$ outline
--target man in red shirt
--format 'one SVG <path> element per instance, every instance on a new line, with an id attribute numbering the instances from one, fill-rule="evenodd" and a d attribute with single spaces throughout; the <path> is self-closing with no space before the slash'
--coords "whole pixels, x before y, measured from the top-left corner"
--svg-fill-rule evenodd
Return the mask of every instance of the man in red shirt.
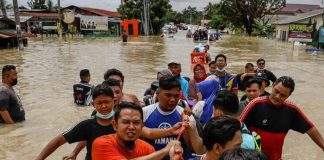
<path id="1" fill-rule="evenodd" d="M 280 160 L 282 155 L 282 150 L 284 139 L 286 135 L 290 129 L 302 133 L 307 133 L 316 144 L 324 151 L 324 141 L 321 135 L 317 129 L 313 124 L 296 105 L 288 101 L 287 99 L 291 94 L 294 90 L 295 85 L 294 81 L 291 77 L 283 76 L 276 80 L 272 87 L 272 93 L 268 96 L 260 97 L 253 100 L 249 103 L 243 112 L 241 116 L 241 121 L 245 123 L 250 130 L 255 132 L 260 135 L 262 140 L 261 143 L 262 152 L 263 152 L 269 156 L 270 160 Z"/>
<path id="2" fill-rule="evenodd" d="M 115 110 L 114 119 L 112 122 L 114 128 L 117 134 L 112 134 L 99 137 L 93 142 L 92 149 L 92 160 L 108 160 L 135 159 L 152 160 L 157 159 L 161 159 L 169 154 L 169 149 L 180 142 L 174 141 L 170 142 L 166 147 L 161 150 L 154 152 L 154 148 L 148 143 L 140 139 L 139 138 L 141 134 L 144 125 L 143 120 L 143 112 L 142 108 L 138 105 L 130 102 L 123 102 L 116 106 Z"/>

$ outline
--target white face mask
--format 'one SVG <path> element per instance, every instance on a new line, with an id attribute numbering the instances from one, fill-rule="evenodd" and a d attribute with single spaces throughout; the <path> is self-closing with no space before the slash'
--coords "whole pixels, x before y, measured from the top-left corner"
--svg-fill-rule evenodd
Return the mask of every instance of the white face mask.
<path id="1" fill-rule="evenodd" d="M 105 115 L 100 113 L 97 111 L 96 116 L 96 117 L 107 120 L 108 119 L 112 118 L 115 112 L 112 110 L 111 112 Z"/>
<path id="2" fill-rule="evenodd" d="M 226 67 L 221 68 L 223 69 L 216 68 L 217 71 L 220 72 L 224 72 L 226 69 Z"/>

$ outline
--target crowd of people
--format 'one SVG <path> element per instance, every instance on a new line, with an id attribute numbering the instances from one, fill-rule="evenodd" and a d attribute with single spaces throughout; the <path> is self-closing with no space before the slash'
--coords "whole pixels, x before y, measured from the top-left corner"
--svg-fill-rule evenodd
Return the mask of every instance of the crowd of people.
<path id="1" fill-rule="evenodd" d="M 324 151 L 324 140 L 314 124 L 308 119 L 298 106 L 287 100 L 295 88 L 295 81 L 289 76 L 276 77 L 271 71 L 265 69 L 265 60 L 261 58 L 256 61 L 257 68 L 251 63 L 246 64 L 244 73 L 235 74 L 227 72 L 227 56 L 219 54 L 206 66 L 198 64 L 193 67 L 193 78 L 181 75 L 181 64 L 177 62 L 170 62 L 165 68 L 157 73 L 157 81 L 152 82 L 144 94 L 143 103 L 134 94 L 124 93 L 124 76 L 120 70 L 114 68 L 106 70 L 102 84 L 95 86 L 90 83 L 90 72 L 87 68 L 80 71 L 80 83 L 73 85 L 74 101 L 77 106 L 94 106 L 94 111 L 88 114 L 90 118 L 78 123 L 71 128 L 53 138 L 40 152 L 36 159 L 40 160 L 45 159 L 59 147 L 66 143 L 78 143 L 72 152 L 63 157 L 64 160 L 75 160 L 80 151 L 85 147 L 87 151 L 85 159 L 90 160 L 118 160 L 122 159 L 151 160 L 161 159 L 180 160 L 184 159 L 195 160 L 231 160 L 235 159 L 254 160 L 281 160 L 284 139 L 289 130 L 305 133 Z M 0 86 L 0 123 L 13 123 L 25 121 L 25 113 L 19 98 L 12 87 L 17 84 L 17 74 L 16 67 L 12 65 L 5 65 L 2 70 L 2 82 Z M 244 93 L 240 100 L 237 95 L 239 91 Z M 270 93 L 265 90 L 271 85 Z"/>

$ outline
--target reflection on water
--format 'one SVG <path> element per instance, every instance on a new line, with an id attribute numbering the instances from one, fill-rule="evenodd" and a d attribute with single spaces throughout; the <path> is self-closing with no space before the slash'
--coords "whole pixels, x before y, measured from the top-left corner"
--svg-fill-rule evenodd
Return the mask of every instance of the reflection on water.
<path id="1" fill-rule="evenodd" d="M 74 106 L 72 100 L 72 85 L 79 81 L 79 71 L 84 68 L 88 68 L 91 73 L 93 84 L 98 84 L 102 82 L 104 72 L 109 68 L 115 67 L 121 70 L 125 76 L 125 92 L 134 93 L 141 99 L 144 91 L 155 78 L 157 71 L 166 67 L 168 62 L 175 60 L 182 63 L 182 70 L 184 75 L 192 76 L 190 69 L 190 52 L 197 43 L 193 43 L 191 39 L 185 39 L 185 32 L 181 32 L 172 38 L 150 37 L 137 39 L 125 44 L 115 39 L 88 39 L 82 38 L 71 40 L 43 39 L 34 39 L 30 40 L 28 48 L 20 52 L 15 49 L 0 50 L 0 67 L 8 63 L 18 65 L 18 84 L 16 89 L 21 98 L 25 108 L 27 121 L 21 124 L 9 125 L 0 125 L 0 159 L 33 159 L 50 140 L 83 119 L 89 117 L 93 107 L 79 108 Z M 294 52 L 290 44 L 280 42 L 272 40 L 244 37 L 224 36 L 221 41 L 210 43 L 211 48 L 210 53 L 213 58 L 217 53 L 222 53 L 228 56 L 228 67 L 230 71 L 236 73 L 243 72 L 245 63 L 250 62 L 255 63 L 256 59 L 262 57 L 266 59 L 266 66 L 278 76 L 289 75 L 295 78 L 297 87 L 290 99 L 300 106 L 324 135 L 324 128 L 323 122 L 320 118 L 323 112 L 321 104 L 324 100 L 323 93 L 324 57 L 324 53 L 310 54 L 305 52 L 303 47 L 295 47 Z M 284 159 L 322 159 L 323 154 L 317 146 L 305 135 L 292 132 L 288 134 L 284 148 Z M 48 158 L 56 160 L 71 152 L 74 146 L 65 144 L 61 147 Z M 78 158 L 83 159 L 84 151 Z"/>

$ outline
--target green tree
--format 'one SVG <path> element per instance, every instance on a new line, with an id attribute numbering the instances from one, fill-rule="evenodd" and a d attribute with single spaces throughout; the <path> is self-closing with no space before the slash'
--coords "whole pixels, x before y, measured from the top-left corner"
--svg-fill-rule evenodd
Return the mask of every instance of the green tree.
<path id="1" fill-rule="evenodd" d="M 286 0 L 221 0 L 219 6 L 220 4 L 220 9 L 218 13 L 223 15 L 227 17 L 226 20 L 239 29 L 242 25 L 243 26 L 247 34 L 250 35 L 252 34 L 256 20 L 260 21 L 261 20 L 264 24 L 262 25 L 265 25 L 268 21 L 264 19 L 266 15 L 272 14 L 276 11 L 282 8 L 286 5 Z"/>
<path id="2" fill-rule="evenodd" d="M 205 17 L 205 19 L 212 19 L 212 18 L 216 13 L 217 15 L 218 5 L 219 4 L 212 4 L 210 1 L 205 8 L 204 6 L 204 12 L 203 10 Z"/>
<path id="3" fill-rule="evenodd" d="M 184 22 L 190 24 L 200 24 L 200 21 L 203 17 L 203 13 L 202 11 L 198 11 L 196 7 L 191 7 L 190 5 L 182 11 L 183 19 L 184 17 Z"/>
<path id="4" fill-rule="evenodd" d="M 211 20 L 208 24 L 208 26 L 217 30 L 217 31 L 220 30 L 224 30 L 228 25 L 221 15 L 217 15 L 215 14 L 211 19 Z"/>
<path id="5" fill-rule="evenodd" d="M 29 0 L 27 3 L 30 8 L 33 9 L 47 9 L 47 6 L 45 4 L 46 0 Z"/>
<path id="6" fill-rule="evenodd" d="M 169 0 L 153 0 L 155 1 L 150 1 L 150 14 L 149 12 L 151 24 L 154 34 L 158 34 L 161 33 L 161 29 L 165 23 L 167 19 L 166 18 L 167 12 L 172 9 L 170 8 L 173 7 L 169 4 Z M 124 0 L 122 4 L 117 9 L 119 13 L 124 17 L 121 18 L 126 19 L 137 19 L 142 20 L 143 10 L 143 0 Z"/>

